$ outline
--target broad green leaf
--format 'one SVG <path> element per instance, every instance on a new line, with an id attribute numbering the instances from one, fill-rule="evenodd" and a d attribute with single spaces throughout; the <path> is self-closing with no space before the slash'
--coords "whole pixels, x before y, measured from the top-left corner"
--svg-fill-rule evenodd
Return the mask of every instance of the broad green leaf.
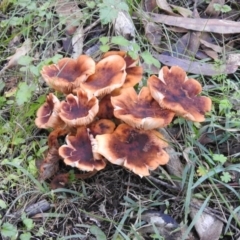
<path id="1" fill-rule="evenodd" d="M 18 61 L 18 64 L 25 66 L 28 66 L 32 61 L 33 60 L 32 57 L 28 56 L 21 56 Z"/>
<path id="2" fill-rule="evenodd" d="M 4 203 L 6 202 L 0 199 L 0 209 L 6 209 L 7 207 L 6 203 Z"/>
<path id="3" fill-rule="evenodd" d="M 99 39 L 102 44 L 104 45 L 108 43 L 109 41 L 109 37 L 102 37 Z"/>
<path id="4" fill-rule="evenodd" d="M 102 45 L 101 44 L 100 49 L 102 52 L 106 52 L 110 49 L 109 45 Z"/>
<path id="5" fill-rule="evenodd" d="M 28 86 L 26 82 L 21 82 L 20 84 L 19 82 L 18 89 L 16 95 L 16 101 L 18 105 L 22 105 L 27 102 L 31 100 L 32 94 L 36 87 L 34 84 L 29 85 Z"/>
<path id="6" fill-rule="evenodd" d="M 145 50 L 142 54 L 141 52 L 141 57 L 142 57 L 145 63 L 150 65 L 152 64 L 158 68 L 160 68 L 160 62 L 152 56 L 150 52 L 146 51 Z"/>
<path id="7" fill-rule="evenodd" d="M 213 156 L 212 156 L 214 161 L 216 161 L 222 163 L 222 164 L 226 162 L 227 161 L 227 157 L 226 157 L 222 154 L 213 154 Z"/>
<path id="8" fill-rule="evenodd" d="M 6 84 L 2 81 L 4 80 L 0 80 L 0 92 L 4 89 L 5 85 Z"/>
<path id="9" fill-rule="evenodd" d="M 129 41 L 123 37 L 121 36 L 114 36 L 113 38 L 112 36 L 111 42 L 118 45 L 127 47 L 128 46 L 130 45 Z"/>
<path id="10" fill-rule="evenodd" d="M 27 232 L 28 233 L 24 233 L 20 235 L 20 240 L 30 240 L 31 238 L 31 233 Z"/>
<path id="11" fill-rule="evenodd" d="M 0 231 L 3 237 L 13 237 L 17 236 L 18 232 L 16 226 L 15 226 L 10 223 L 7 222 L 5 223 L 1 226 Z"/>
<path id="12" fill-rule="evenodd" d="M 220 178 L 221 178 L 222 181 L 226 183 L 230 182 L 232 177 L 231 176 L 229 173 L 230 172 L 223 172 Z"/>
<path id="13" fill-rule="evenodd" d="M 89 230 L 90 230 L 91 234 L 95 235 L 97 239 L 98 240 L 105 240 L 107 239 L 105 234 L 104 233 L 99 227 L 95 226 L 91 226 Z"/>

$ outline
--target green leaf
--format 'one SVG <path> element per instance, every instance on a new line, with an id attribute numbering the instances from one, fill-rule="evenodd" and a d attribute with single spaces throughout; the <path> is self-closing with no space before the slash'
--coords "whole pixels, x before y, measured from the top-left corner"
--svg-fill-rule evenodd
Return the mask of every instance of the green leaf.
<path id="1" fill-rule="evenodd" d="M 29 230 L 33 229 L 34 225 L 34 224 L 33 220 L 28 218 L 25 216 L 24 217 L 23 215 L 22 220 L 24 224 L 27 229 L 28 230 Z"/>
<path id="2" fill-rule="evenodd" d="M 109 45 L 102 45 L 101 44 L 100 49 L 102 52 L 106 52 L 110 49 Z"/>
<path id="3" fill-rule="evenodd" d="M 220 178 L 221 178 L 222 181 L 226 183 L 230 182 L 232 177 L 231 176 L 229 173 L 230 172 L 223 172 Z"/>
<path id="4" fill-rule="evenodd" d="M 223 6 L 221 10 L 222 13 L 226 13 L 231 11 L 233 9 L 231 7 L 227 5 L 223 5 Z"/>
<path id="5" fill-rule="evenodd" d="M 160 64 L 158 60 L 153 57 L 150 52 L 146 51 L 145 50 L 142 54 L 141 52 L 141 57 L 142 57 L 145 63 L 150 65 L 152 64 L 158 68 L 160 68 Z"/>
<path id="6" fill-rule="evenodd" d="M 0 80 L 0 92 L 4 89 L 5 85 L 6 84 L 2 81 L 4 80 Z"/>
<path id="7" fill-rule="evenodd" d="M 27 102 L 31 100 L 32 94 L 36 87 L 34 84 L 30 85 L 26 85 L 28 84 L 25 82 L 21 82 L 20 84 L 19 82 L 18 89 L 16 95 L 16 101 L 18 105 L 22 105 Z"/>
<path id="8" fill-rule="evenodd" d="M 122 46 L 125 46 L 126 47 L 130 45 L 130 42 L 128 40 L 121 36 L 115 36 L 113 37 L 112 37 L 111 41 L 114 45 L 115 44 Z"/>
<path id="9" fill-rule="evenodd" d="M 103 7 L 103 8 L 100 7 L 99 13 L 100 19 L 103 25 L 110 23 L 114 20 L 115 20 L 118 13 L 115 9 L 107 8 Z"/>
<path id="10" fill-rule="evenodd" d="M 94 1 L 87 1 L 86 3 L 88 7 L 92 9 L 95 8 L 96 4 Z"/>
<path id="11" fill-rule="evenodd" d="M 7 207 L 6 203 L 4 203 L 6 202 L 0 199 L 0 208 L 2 209 L 6 209 Z"/>
<path id="12" fill-rule="evenodd" d="M 219 162 L 223 164 L 227 161 L 227 157 L 226 157 L 222 154 L 213 154 L 213 156 L 212 156 L 214 161 L 215 161 Z"/>
<path id="13" fill-rule="evenodd" d="M 28 56 L 21 56 L 19 60 L 18 59 L 18 64 L 25 66 L 28 66 L 32 61 L 33 60 L 32 57 Z"/>
<path id="14" fill-rule="evenodd" d="M 20 240 L 30 240 L 31 238 L 31 233 L 27 232 L 28 233 L 24 233 L 20 235 Z"/>
<path id="15" fill-rule="evenodd" d="M 0 230 L 1 233 L 3 237 L 16 237 L 18 233 L 16 226 L 15 226 L 10 223 L 7 222 L 3 224 Z"/>
<path id="16" fill-rule="evenodd" d="M 199 176 L 203 176 L 207 174 L 208 170 L 203 166 L 199 166 L 197 170 L 197 175 Z"/>
<path id="17" fill-rule="evenodd" d="M 96 236 L 97 240 L 105 240 L 107 239 L 105 234 L 104 233 L 99 227 L 95 226 L 91 226 L 89 230 L 90 230 L 91 234 L 94 234 L 92 235 Z"/>
<path id="18" fill-rule="evenodd" d="M 108 43 L 109 41 L 109 37 L 102 37 L 99 39 L 102 44 L 104 45 Z"/>

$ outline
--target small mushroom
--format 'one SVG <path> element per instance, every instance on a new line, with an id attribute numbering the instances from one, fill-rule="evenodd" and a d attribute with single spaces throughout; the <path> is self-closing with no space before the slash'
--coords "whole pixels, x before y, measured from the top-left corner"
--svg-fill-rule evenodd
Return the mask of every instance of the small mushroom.
<path id="1" fill-rule="evenodd" d="M 135 59 L 131 58 L 127 53 L 128 52 L 122 51 L 109 51 L 105 53 L 102 57 L 102 58 L 106 58 L 106 57 L 114 55 L 118 55 L 122 57 L 122 59 L 123 57 L 126 63 L 126 68 L 131 68 L 137 66 L 137 65 L 139 61 L 139 57 L 138 57 Z"/>
<path id="2" fill-rule="evenodd" d="M 80 86 L 80 83 L 86 81 L 86 80 L 89 76 L 95 72 L 95 62 L 91 57 L 84 55 L 80 55 L 77 59 L 65 58 L 61 59 L 57 64 L 53 64 L 48 66 L 44 66 L 41 72 L 42 76 L 47 83 L 53 88 L 58 91 L 63 93 L 66 94 L 72 93 L 73 89 L 74 89 Z"/>
<path id="3" fill-rule="evenodd" d="M 60 117 L 68 126 L 72 127 L 76 127 L 89 124 L 93 121 L 99 109 L 98 100 L 96 97 L 88 97 L 86 93 L 83 90 L 79 89 L 76 92 L 77 96 L 76 96 L 72 94 L 67 95 L 66 100 L 67 101 L 62 101 L 60 104 L 60 110 L 59 115 Z"/>
<path id="4" fill-rule="evenodd" d="M 105 168 L 106 164 L 103 157 L 99 154 L 94 152 L 93 151 L 92 147 L 94 139 L 89 133 L 87 128 L 84 126 L 77 128 L 77 132 L 75 136 L 70 134 L 66 136 L 66 145 L 62 145 L 59 149 L 59 155 L 63 158 L 66 165 L 70 165 L 70 166 L 79 168 L 80 170 L 87 171 L 101 170 L 101 169 Z"/>
<path id="5" fill-rule="evenodd" d="M 117 55 L 113 55 L 105 58 L 99 61 L 96 65 L 96 70 L 94 74 L 88 77 L 88 79 L 80 84 L 80 87 L 85 90 L 88 94 L 90 96 L 102 97 L 111 92 L 115 89 L 120 87 L 122 86 L 124 82 L 126 77 L 126 73 L 125 68 L 126 68 L 126 64 L 123 58 Z"/>
<path id="6" fill-rule="evenodd" d="M 44 128 L 44 129 L 60 127 L 64 125 L 64 123 L 59 116 L 60 106 L 60 102 L 59 100 L 54 94 L 50 93 L 46 98 L 46 102 L 38 109 L 37 114 L 37 118 L 35 119 L 35 123 L 38 128 Z"/>
<path id="7" fill-rule="evenodd" d="M 88 127 L 90 131 L 90 133 L 94 138 L 97 135 L 105 134 L 113 132 L 116 126 L 115 127 L 115 123 L 110 120 L 106 119 L 99 119 L 101 120 L 97 120 L 89 124 Z"/>
<path id="8" fill-rule="evenodd" d="M 101 119 L 112 119 L 114 117 L 113 112 L 113 107 L 111 101 L 111 94 L 108 94 L 104 96 L 99 102 L 99 110 L 97 114 L 97 117 Z"/>
<path id="9" fill-rule="evenodd" d="M 166 164 L 169 160 L 169 155 L 162 149 L 168 146 L 168 145 L 163 139 L 161 134 L 155 130 L 151 130 L 147 131 L 143 130 L 138 130 L 129 126 L 126 124 L 120 124 L 112 134 L 105 134 L 96 136 L 96 140 L 95 151 L 102 155 L 109 161 L 114 164 L 121 165 L 132 171 L 140 176 L 149 176 L 149 170 L 154 170 L 160 165 Z"/>
<path id="10" fill-rule="evenodd" d="M 159 77 L 152 75 L 148 80 L 148 86 L 153 97 L 157 101 L 161 107 L 172 110 L 178 115 L 183 117 L 189 120 L 197 122 L 201 122 L 205 120 L 205 113 L 211 110 L 211 99 L 207 97 L 203 96 L 197 96 L 202 90 L 200 83 L 194 79 L 188 79 L 184 70 L 178 66 L 174 66 L 169 69 L 166 66 L 161 69 L 159 73 Z"/>
<path id="11" fill-rule="evenodd" d="M 164 109 L 159 106 L 158 102 L 153 99 L 148 88 L 149 87 L 143 87 L 137 96 L 136 92 L 133 87 L 127 88 L 122 91 L 120 95 L 111 98 L 111 101 L 114 108 L 114 113 L 115 117 L 120 119 L 131 126 L 134 127 L 147 130 L 163 127 L 167 126 L 172 120 L 175 114 L 171 110 Z"/>
<path id="12" fill-rule="evenodd" d="M 143 73 L 143 68 L 137 65 L 139 61 L 139 58 L 135 59 L 131 58 L 125 51 L 109 51 L 103 55 L 103 58 L 113 55 L 118 55 L 124 58 L 124 59 L 126 63 L 126 73 L 127 73 L 125 81 L 122 87 L 125 88 L 134 86 L 141 81 Z"/>

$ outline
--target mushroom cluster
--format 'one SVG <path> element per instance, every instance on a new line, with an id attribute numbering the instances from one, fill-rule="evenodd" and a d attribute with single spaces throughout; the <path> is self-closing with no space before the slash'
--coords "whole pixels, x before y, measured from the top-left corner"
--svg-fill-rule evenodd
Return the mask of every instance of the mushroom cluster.
<path id="1" fill-rule="evenodd" d="M 175 115 L 197 122 L 203 122 L 205 113 L 211 109 L 211 98 L 199 95 L 202 89 L 200 83 L 193 79 L 189 79 L 182 68 L 175 66 L 170 68 L 164 67 L 160 70 L 158 76 L 153 75 L 147 81 L 147 85 L 137 93 L 134 87 L 142 80 L 143 68 L 139 66 L 139 59 L 133 59 L 122 51 L 111 51 L 104 54 L 101 60 L 96 62 L 88 56 L 82 55 L 77 59 L 63 58 L 58 63 L 43 67 L 41 74 L 48 85 L 58 92 L 62 93 L 65 99 L 61 101 L 51 92 L 46 98 L 46 102 L 39 108 L 35 122 L 38 128 L 53 129 L 55 140 L 61 135 L 66 135 L 65 144 L 61 146 L 54 144 L 54 154 L 49 154 L 42 164 L 44 178 L 48 178 L 56 172 L 46 171 L 53 158 L 56 165 L 56 157 L 62 158 L 66 164 L 84 171 L 98 171 L 104 168 L 108 161 L 114 164 L 121 165 L 142 177 L 149 175 L 149 170 L 154 170 L 160 165 L 168 164 L 169 157 L 165 149 L 168 145 L 164 138 L 156 129 L 165 127 L 171 123 Z M 49 152 L 52 144 L 49 144 Z"/>

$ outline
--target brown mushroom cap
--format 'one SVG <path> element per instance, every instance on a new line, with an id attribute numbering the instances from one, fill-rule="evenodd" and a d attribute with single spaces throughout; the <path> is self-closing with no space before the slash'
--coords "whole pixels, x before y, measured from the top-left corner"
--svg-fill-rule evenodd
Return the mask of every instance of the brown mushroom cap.
<path id="1" fill-rule="evenodd" d="M 137 66 L 137 65 L 139 61 L 139 57 L 135 59 L 131 58 L 127 53 L 128 52 L 122 51 L 109 51 L 105 53 L 102 57 L 102 58 L 106 58 L 106 57 L 114 55 L 118 55 L 122 57 L 122 59 L 123 57 L 126 63 L 126 68 L 129 68 Z"/>
<path id="2" fill-rule="evenodd" d="M 60 60 L 57 64 L 53 64 L 48 66 L 44 66 L 41 72 L 42 76 L 47 83 L 53 88 L 58 91 L 66 94 L 70 93 L 74 90 L 72 89 L 79 87 L 81 82 L 83 82 L 87 79 L 89 75 L 93 74 L 95 71 L 95 65 L 96 65 L 94 61 L 91 57 L 85 55 L 81 55 L 77 58 L 79 59 L 64 58 Z"/>
<path id="3" fill-rule="evenodd" d="M 126 71 L 127 75 L 124 83 L 122 87 L 125 88 L 134 86 L 141 81 L 143 73 L 143 68 L 137 65 L 139 61 L 139 58 L 135 59 L 133 59 L 124 51 L 109 51 L 103 55 L 103 58 L 114 55 L 118 55 L 122 57 L 123 57 L 126 63 Z"/>
<path id="4" fill-rule="evenodd" d="M 174 66 L 169 69 L 166 66 L 161 69 L 159 73 L 159 77 L 151 76 L 148 80 L 148 86 L 153 97 L 157 101 L 161 107 L 172 110 L 178 115 L 183 117 L 189 120 L 197 122 L 201 122 L 205 120 L 204 116 L 206 112 L 211 110 L 211 99 L 207 97 L 203 96 L 197 96 L 202 90 L 200 83 L 194 79 L 188 79 L 184 70 L 177 66 Z"/>
<path id="5" fill-rule="evenodd" d="M 53 128 L 60 127 L 65 124 L 62 121 L 59 116 L 60 106 L 60 102 L 59 100 L 54 94 L 50 93 L 46 98 L 46 102 L 38 109 L 37 114 L 37 118 L 35 119 L 35 123 L 38 128 L 45 128 L 45 129 L 49 128 Z"/>
<path id="6" fill-rule="evenodd" d="M 87 92 L 89 96 L 93 96 L 91 95 L 102 97 L 111 92 L 115 89 L 120 87 L 122 86 L 124 82 L 126 77 L 126 73 L 125 68 L 126 68 L 126 64 L 123 58 L 117 55 L 113 55 L 105 58 L 99 61 L 96 66 L 96 70 L 94 74 L 88 77 L 86 81 L 81 83 L 80 86 L 83 89 Z"/>
<path id="7" fill-rule="evenodd" d="M 170 111 L 171 110 L 164 109 L 159 106 L 158 102 L 153 99 L 148 88 L 149 87 L 143 87 L 138 96 L 134 88 L 128 88 L 124 89 L 119 96 L 113 97 L 111 99 L 112 104 L 114 107 L 114 113 L 115 117 L 120 119 L 131 126 L 134 127 L 147 130 L 152 129 L 163 127 L 167 126 L 172 120 L 174 116 L 174 112 Z"/>
<path id="8" fill-rule="evenodd" d="M 90 131 L 90 133 L 94 138 L 97 135 L 105 134 L 113 132 L 116 126 L 115 127 L 115 123 L 110 120 L 106 119 L 99 119 L 101 120 L 97 120 L 89 124 L 88 127 Z"/>
<path id="9" fill-rule="evenodd" d="M 126 124 L 120 124 L 112 134 L 105 134 L 96 136 L 96 151 L 102 155 L 113 164 L 122 165 L 140 176 L 145 176 L 149 175 L 149 170 L 154 170 L 160 165 L 164 165 L 169 161 L 169 157 L 167 153 L 162 149 L 168 145 L 163 139 L 160 133 L 154 130 L 148 131 L 134 129 Z"/>
<path id="10" fill-rule="evenodd" d="M 92 145 L 93 137 L 90 136 L 86 127 L 82 126 L 77 129 L 77 131 L 76 136 L 71 135 L 67 135 L 66 140 L 67 145 L 62 145 L 59 149 L 59 154 L 64 160 L 65 164 L 70 165 L 70 166 L 79 168 L 80 170 L 87 171 L 99 170 L 103 169 L 106 165 L 106 164 L 103 158 L 100 154 L 96 153 L 94 153 L 92 149 Z"/>
<path id="11" fill-rule="evenodd" d="M 138 83 L 141 81 L 143 73 L 143 68 L 139 66 L 137 66 L 135 67 L 127 68 L 126 71 L 127 75 L 124 83 L 122 87 L 124 88 L 133 87 Z"/>
<path id="12" fill-rule="evenodd" d="M 86 125 L 92 122 L 97 113 L 99 108 L 98 103 L 98 99 L 95 97 L 91 97 L 89 98 L 86 93 L 83 90 L 79 89 L 76 91 L 77 97 L 72 94 L 67 95 L 66 100 L 67 101 L 62 101 L 60 104 L 60 111 L 59 115 L 62 120 L 69 126 L 72 127 L 76 127 L 84 125 Z"/>
<path id="13" fill-rule="evenodd" d="M 113 107 L 111 101 L 111 94 L 108 94 L 104 96 L 99 102 L 99 110 L 97 114 L 97 117 L 103 119 L 112 119 L 114 117 L 113 112 Z"/>

